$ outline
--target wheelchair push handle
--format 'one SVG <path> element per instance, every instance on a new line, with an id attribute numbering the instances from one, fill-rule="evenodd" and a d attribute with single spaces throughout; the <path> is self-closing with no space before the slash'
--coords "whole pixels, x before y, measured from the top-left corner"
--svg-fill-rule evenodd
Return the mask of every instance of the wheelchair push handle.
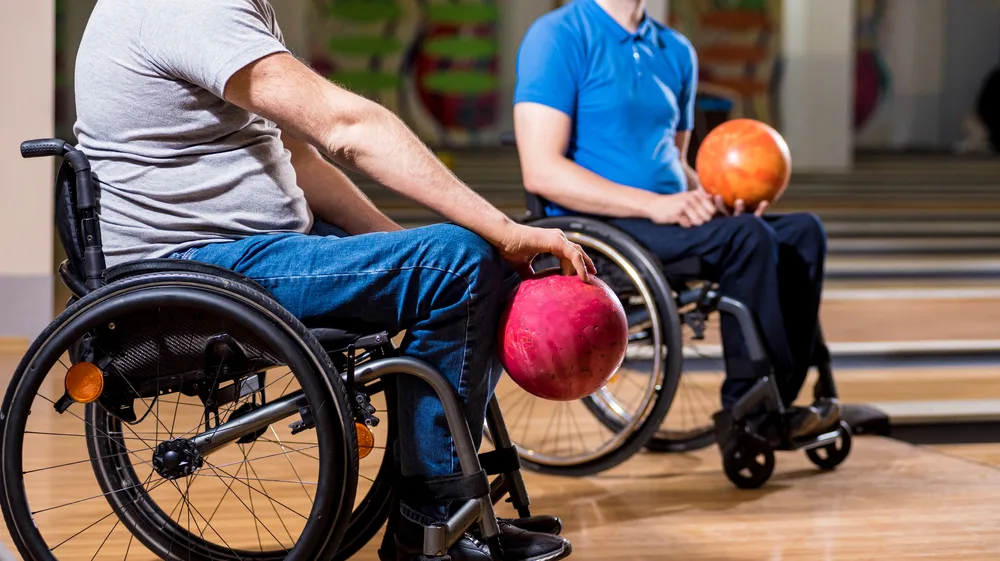
<path id="1" fill-rule="evenodd" d="M 54 157 L 59 155 L 75 174 L 75 202 L 78 224 L 73 226 L 79 229 L 83 242 L 80 252 L 83 263 L 83 272 L 88 290 L 95 290 L 103 285 L 103 275 L 106 265 L 102 245 L 99 218 L 96 181 L 91 171 L 91 165 L 86 155 L 67 142 L 57 139 L 38 139 L 23 142 L 20 147 L 22 158 Z"/>
<path id="2" fill-rule="evenodd" d="M 64 141 L 56 139 L 37 139 L 23 142 L 20 147 L 20 151 L 22 158 L 31 158 L 63 156 L 69 151 L 74 149 Z"/>

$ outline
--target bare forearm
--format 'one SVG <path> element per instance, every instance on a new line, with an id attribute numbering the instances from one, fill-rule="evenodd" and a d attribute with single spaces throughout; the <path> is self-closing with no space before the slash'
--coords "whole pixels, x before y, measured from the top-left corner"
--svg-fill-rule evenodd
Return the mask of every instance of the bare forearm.
<path id="1" fill-rule="evenodd" d="M 646 217 L 652 199 L 658 196 L 650 192 L 614 183 L 584 168 L 564 157 L 553 157 L 543 161 L 526 163 L 524 170 L 525 185 L 528 190 L 560 205 L 578 212 L 623 218 L 638 217 Z"/>
<path id="2" fill-rule="evenodd" d="M 333 159 L 367 175 L 384 185 L 480 235 L 496 245 L 507 233 L 512 221 L 459 181 L 401 121 L 385 108 L 362 97 L 331 84 L 288 55 L 280 54 L 264 58 L 240 71 L 227 84 L 226 99 L 277 123 L 285 132 L 320 149 Z"/>
<path id="3" fill-rule="evenodd" d="M 329 137 L 326 147 L 332 158 L 363 173 L 394 191 L 477 233 L 489 241 L 498 241 L 510 219 L 463 183 L 450 172 L 401 120 L 384 108 L 372 103 L 355 125 L 344 127 L 338 127 Z"/>
<path id="4" fill-rule="evenodd" d="M 395 231 L 403 229 L 379 210 L 357 186 L 342 171 L 317 157 L 317 161 L 296 165 L 299 186 L 303 189 L 310 207 L 316 216 L 325 222 L 336 226 L 353 235 L 375 232 Z"/>

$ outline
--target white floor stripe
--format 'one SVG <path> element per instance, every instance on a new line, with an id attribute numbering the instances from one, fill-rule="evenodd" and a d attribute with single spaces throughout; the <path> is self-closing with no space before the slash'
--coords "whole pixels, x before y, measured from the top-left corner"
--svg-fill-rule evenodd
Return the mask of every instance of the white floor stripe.
<path id="1" fill-rule="evenodd" d="M 1000 340 L 928 340 L 924 341 L 830 343 L 830 350 L 834 357 L 871 356 L 911 355 L 953 353 L 986 353 L 997 352 L 1000 359 Z M 722 355 L 721 344 L 704 344 L 695 346 L 685 346 L 683 350 L 684 357 L 689 359 L 698 358 L 719 359 Z M 653 348 L 647 345 L 633 345 L 627 351 L 626 360 L 647 360 L 653 357 Z"/>
<path id="2" fill-rule="evenodd" d="M 888 415 L 892 423 L 922 424 L 937 423 L 947 421 L 960 422 L 983 421 L 993 421 L 1000 420 L 1000 400 L 948 400 L 946 401 L 914 401 L 870 403 L 870 405 L 882 411 Z"/>
<path id="3" fill-rule="evenodd" d="M 879 288 L 877 289 L 833 289 L 824 291 L 824 300 L 839 301 L 888 300 L 958 300 L 981 299 L 1000 299 L 1000 288 L 949 288 L 939 289 L 935 288 L 921 289 L 905 289 Z"/>

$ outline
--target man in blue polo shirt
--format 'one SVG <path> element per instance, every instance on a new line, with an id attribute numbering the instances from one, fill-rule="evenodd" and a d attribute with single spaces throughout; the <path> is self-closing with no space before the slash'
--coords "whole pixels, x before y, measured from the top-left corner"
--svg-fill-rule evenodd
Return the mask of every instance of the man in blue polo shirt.
<path id="1" fill-rule="evenodd" d="M 577 0 L 540 18 L 525 36 L 518 59 L 514 117 L 526 189 L 546 199 L 548 214 L 585 214 L 607 217 L 615 225 L 633 235 L 666 263 L 697 255 L 724 294 L 747 303 L 758 320 L 786 405 L 797 397 L 815 353 L 826 244 L 823 226 L 812 214 L 765 216 L 766 204 L 747 210 L 740 201 L 731 215 L 702 188 L 696 171 L 687 162 L 697 88 L 697 56 L 687 39 L 645 14 L 645 0 Z M 752 386 L 754 374 L 735 318 L 722 317 L 722 330 L 728 376 L 722 387 L 722 406 L 727 410 Z M 839 404 L 825 400 L 791 412 L 793 435 L 803 435 L 827 428 L 839 419 Z"/>

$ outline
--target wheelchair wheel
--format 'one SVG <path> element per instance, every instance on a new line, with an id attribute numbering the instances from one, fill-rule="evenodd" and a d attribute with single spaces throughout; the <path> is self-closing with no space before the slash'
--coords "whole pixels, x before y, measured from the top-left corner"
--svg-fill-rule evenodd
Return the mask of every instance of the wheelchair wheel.
<path id="1" fill-rule="evenodd" d="M 727 445 L 722 451 L 724 472 L 732 483 L 741 489 L 756 489 L 764 485 L 772 476 L 775 466 L 775 457 L 773 449 L 766 444 L 753 437 L 744 437 L 736 440 Z"/>
<path id="2" fill-rule="evenodd" d="M 625 361 L 605 388 L 581 400 L 570 402 L 552 402 L 530 396 L 505 377 L 495 392 L 505 416 L 509 419 L 508 430 L 525 466 L 548 474 L 583 476 L 606 470 L 629 458 L 642 448 L 659 426 L 670 407 L 677 385 L 681 361 L 680 350 L 680 335 L 678 318 L 671 294 L 662 275 L 643 249 L 629 237 L 604 223 L 575 217 L 541 219 L 531 225 L 563 229 L 570 240 L 583 246 L 599 268 L 598 274 L 619 296 L 628 314 L 630 331 Z M 535 264 L 536 270 L 552 264 L 543 258 Z"/>
<path id="3" fill-rule="evenodd" d="M 852 443 L 852 434 L 851 427 L 845 422 L 841 421 L 838 428 L 839 436 L 835 441 L 827 445 L 806 450 L 807 456 L 818 468 L 825 470 L 832 470 L 839 466 L 850 454 Z"/>
<path id="4" fill-rule="evenodd" d="M 158 273 L 128 278 L 96 291 L 68 308 L 33 344 L 16 371 L 4 399 L 0 421 L 0 479 L 3 483 L 0 503 L 12 537 L 23 558 L 33 560 L 152 557 L 170 560 L 308 560 L 333 556 L 347 528 L 358 478 L 357 440 L 343 383 L 324 352 L 301 324 L 265 294 L 234 281 L 192 273 Z M 66 398 L 72 388 L 101 387 L 99 401 L 87 405 Z"/>
<path id="5" fill-rule="evenodd" d="M 683 371 L 669 412 L 664 421 L 647 445 L 648 450 L 659 452 L 687 452 L 702 449 L 716 443 L 713 416 L 720 408 L 720 395 L 722 383 L 725 379 L 725 366 L 721 351 L 719 317 L 718 312 L 706 318 L 699 316 L 692 306 L 681 310 L 682 317 L 689 313 L 682 327 L 684 345 L 683 352 Z M 703 339 L 699 339 L 697 331 L 703 332 Z"/>

